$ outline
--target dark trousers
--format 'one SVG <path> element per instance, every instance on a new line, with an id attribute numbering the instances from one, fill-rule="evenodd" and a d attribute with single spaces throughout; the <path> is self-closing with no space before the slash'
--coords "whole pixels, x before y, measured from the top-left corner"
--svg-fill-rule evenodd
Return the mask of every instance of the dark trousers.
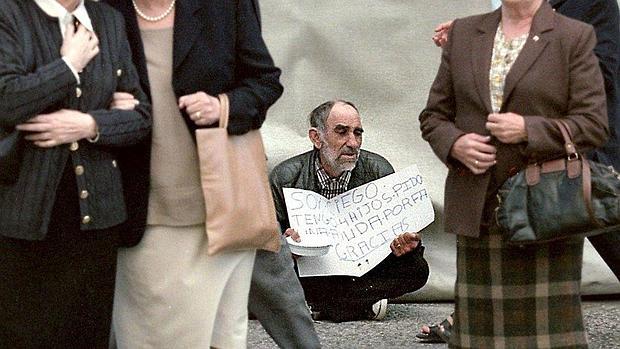
<path id="1" fill-rule="evenodd" d="M 49 349 L 53 348 L 96 349 L 105 349 L 108 345 L 113 298 L 116 256 L 116 246 L 111 244 L 108 236 L 90 236 L 79 241 L 50 241 L 31 243 L 0 238 L 0 348 Z"/>
<path id="2" fill-rule="evenodd" d="M 373 303 L 385 298 L 394 298 L 417 290 L 424 286 L 428 278 L 429 272 L 429 267 L 423 256 L 424 247 L 420 246 L 415 250 L 404 256 L 398 257 L 392 254 L 366 274 L 361 277 L 341 276 L 300 277 L 300 280 L 307 300 L 313 311 L 319 311 L 322 317 L 336 321 L 349 321 L 369 318 L 369 312 Z"/>
<path id="3" fill-rule="evenodd" d="M 118 239 L 116 231 L 80 231 L 80 216 L 75 178 L 71 171 L 67 169 L 59 187 L 47 237 L 42 241 L 30 241 L 0 237 L 0 348 L 27 349 L 108 349 L 113 300 Z"/>
<path id="4" fill-rule="evenodd" d="M 620 281 L 620 231 L 615 231 L 609 233 L 588 237 L 588 239 L 619 281 Z"/>
<path id="5" fill-rule="evenodd" d="M 620 228 L 619 230 L 587 238 L 620 282 Z M 592 159 L 608 166 L 612 165 L 617 172 L 619 170 L 620 158 L 618 144 L 618 139 L 611 141 L 604 148 L 600 148 L 593 152 L 587 154 Z M 577 13 L 561 13 L 570 17 L 578 16 Z M 582 11 L 586 11 L 587 5 Z M 563 10 L 572 10 L 569 8 Z"/>

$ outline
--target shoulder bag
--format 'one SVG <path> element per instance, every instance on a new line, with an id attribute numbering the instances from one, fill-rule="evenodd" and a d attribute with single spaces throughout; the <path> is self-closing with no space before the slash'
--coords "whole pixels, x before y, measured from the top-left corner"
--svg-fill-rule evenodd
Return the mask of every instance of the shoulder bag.
<path id="1" fill-rule="evenodd" d="M 223 94 L 219 96 L 222 109 L 218 128 L 197 129 L 196 133 L 202 185 L 206 208 L 206 231 L 208 239 L 208 254 L 211 255 L 227 251 L 261 249 L 277 252 L 280 247 L 280 230 L 276 218 L 275 206 L 268 181 L 266 157 L 261 135 L 259 130 L 253 130 L 241 135 L 229 135 L 227 129 L 229 109 L 227 96 Z"/>
<path id="2" fill-rule="evenodd" d="M 562 158 L 531 164 L 506 181 L 498 192 L 499 205 L 496 211 L 497 222 L 504 232 L 504 239 L 510 243 L 519 245 L 535 243 L 542 243 L 574 237 L 584 237 L 618 230 L 620 223 L 620 183 L 619 174 L 611 167 L 586 159 L 584 155 L 577 152 L 568 126 L 565 121 L 555 120 L 564 138 L 566 154 Z"/>

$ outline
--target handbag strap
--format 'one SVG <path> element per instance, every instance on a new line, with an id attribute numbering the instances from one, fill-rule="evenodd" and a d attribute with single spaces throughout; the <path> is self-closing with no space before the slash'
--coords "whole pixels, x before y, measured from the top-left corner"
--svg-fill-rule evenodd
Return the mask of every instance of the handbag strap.
<path id="1" fill-rule="evenodd" d="M 567 155 L 566 160 L 566 167 L 567 173 L 569 178 L 576 178 L 580 176 L 582 172 L 582 165 L 580 159 L 584 157 L 578 153 L 574 144 L 572 140 L 572 133 L 567 123 L 563 120 L 558 120 L 554 120 L 560 131 L 564 139 L 564 147 Z"/>
<path id="2" fill-rule="evenodd" d="M 554 121 L 558 127 L 563 137 L 565 150 L 569 160 L 572 159 L 576 159 L 579 155 L 574 144 L 572 140 L 572 133 L 567 123 L 563 120 L 554 119 Z"/>
<path id="3" fill-rule="evenodd" d="M 219 127 L 222 128 L 226 129 L 228 127 L 229 115 L 229 101 L 228 96 L 224 93 L 218 95 L 218 98 L 220 102 L 220 110 Z"/>
<path id="4" fill-rule="evenodd" d="M 591 169 L 589 163 L 583 154 L 578 153 L 572 140 L 572 134 L 570 129 L 565 120 L 554 119 L 555 122 L 563 136 L 565 144 L 565 148 L 567 155 L 567 162 L 566 169 L 568 172 L 569 178 L 573 178 L 571 172 L 578 171 L 573 169 L 580 164 L 581 168 L 582 181 L 583 197 L 585 206 L 591 221 L 596 226 L 602 227 L 603 226 L 596 217 L 592 205 L 592 199 L 591 195 L 592 191 L 591 182 Z M 574 162 L 575 165 L 571 166 Z"/>

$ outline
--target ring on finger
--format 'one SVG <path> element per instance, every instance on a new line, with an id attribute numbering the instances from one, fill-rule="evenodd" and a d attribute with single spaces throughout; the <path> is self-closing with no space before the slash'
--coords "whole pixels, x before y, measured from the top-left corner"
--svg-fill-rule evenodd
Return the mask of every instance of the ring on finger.
<path id="1" fill-rule="evenodd" d="M 475 160 L 474 163 L 475 166 L 478 166 L 479 165 L 479 161 L 477 160 Z"/>
<path id="2" fill-rule="evenodd" d="M 396 248 L 400 248 L 401 246 L 401 244 L 399 243 L 395 245 Z"/>
<path id="3" fill-rule="evenodd" d="M 201 112 L 199 111 L 195 113 L 195 117 L 196 119 L 200 119 L 201 117 Z"/>

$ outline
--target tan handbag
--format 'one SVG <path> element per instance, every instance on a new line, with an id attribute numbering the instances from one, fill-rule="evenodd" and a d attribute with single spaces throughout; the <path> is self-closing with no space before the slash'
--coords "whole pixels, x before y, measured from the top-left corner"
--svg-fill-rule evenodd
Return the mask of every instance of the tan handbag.
<path id="1" fill-rule="evenodd" d="M 227 96 L 223 94 L 219 96 L 221 107 L 219 128 L 196 129 L 196 135 L 200 165 L 201 179 L 206 208 L 206 231 L 208 238 L 208 254 L 213 255 L 221 252 L 256 249 L 261 249 L 276 252 L 280 249 L 280 230 L 276 218 L 275 208 L 267 177 L 267 163 L 262 139 L 259 130 L 254 130 L 242 135 L 229 135 L 227 131 L 229 104 Z"/>

